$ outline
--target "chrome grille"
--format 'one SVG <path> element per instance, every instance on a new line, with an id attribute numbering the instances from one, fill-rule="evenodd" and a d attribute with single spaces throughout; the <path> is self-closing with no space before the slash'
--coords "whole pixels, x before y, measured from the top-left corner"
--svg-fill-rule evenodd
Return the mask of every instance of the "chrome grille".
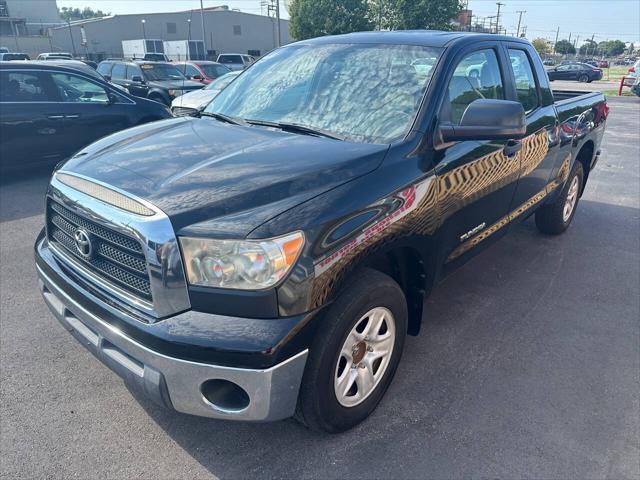
<path id="1" fill-rule="evenodd" d="M 50 242 L 82 265 L 89 268 L 91 272 L 99 276 L 136 296 L 148 301 L 152 300 L 151 290 L 146 260 L 141 245 L 137 240 L 105 227 L 75 213 L 49 198 L 47 212 L 47 223 L 48 238 Z M 74 233 L 80 226 L 91 234 L 94 253 L 89 259 L 85 258 L 77 251 L 74 238 Z"/>

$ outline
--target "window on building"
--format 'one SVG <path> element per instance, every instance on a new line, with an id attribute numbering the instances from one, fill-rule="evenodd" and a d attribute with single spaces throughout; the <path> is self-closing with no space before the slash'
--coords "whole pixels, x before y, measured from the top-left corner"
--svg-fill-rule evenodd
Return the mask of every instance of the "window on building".
<path id="1" fill-rule="evenodd" d="M 241 26 L 239 25 L 233 25 L 233 34 L 236 35 L 242 35 Z"/>
<path id="2" fill-rule="evenodd" d="M 509 49 L 510 61 L 514 74 L 518 99 L 522 104 L 525 111 L 529 112 L 537 108 L 539 103 L 536 83 L 529 58 L 525 51 L 514 49 Z"/>
<path id="3" fill-rule="evenodd" d="M 504 99 L 504 92 L 499 65 L 494 50 L 486 49 L 474 52 L 464 57 L 456 67 L 448 87 L 448 95 L 443 104 L 441 115 L 442 120 L 458 126 L 468 105 L 478 99 Z"/>
<path id="4" fill-rule="evenodd" d="M 174 22 L 167 22 L 166 24 L 167 34 L 176 34 L 177 30 L 176 23 Z"/>

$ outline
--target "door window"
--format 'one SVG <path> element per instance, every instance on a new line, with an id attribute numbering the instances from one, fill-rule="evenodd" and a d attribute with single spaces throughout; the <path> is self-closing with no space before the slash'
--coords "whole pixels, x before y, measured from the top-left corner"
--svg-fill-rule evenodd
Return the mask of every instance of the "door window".
<path id="1" fill-rule="evenodd" d="M 98 65 L 97 70 L 97 72 L 104 76 L 105 75 L 109 75 L 113 64 L 111 63 L 102 62 Z"/>
<path id="2" fill-rule="evenodd" d="M 504 99 L 504 89 L 497 57 L 493 49 L 487 49 L 474 52 L 464 57 L 456 67 L 447 89 L 447 95 L 444 101 L 441 113 L 442 122 L 458 125 L 468 105 L 477 99 Z"/>
<path id="3" fill-rule="evenodd" d="M 51 76 L 63 102 L 68 103 L 107 103 L 109 100 L 106 90 L 101 86 L 88 80 L 75 75 L 63 73 L 53 73 Z"/>
<path id="4" fill-rule="evenodd" d="M 569 71 L 571 66 L 569 65 L 562 65 L 557 68 L 557 71 Z"/>
<path id="5" fill-rule="evenodd" d="M 58 100 L 48 93 L 42 75 L 37 73 L 33 73 L 10 71 L 0 71 L 0 101 L 5 102 L 44 102 Z"/>
<path id="6" fill-rule="evenodd" d="M 134 76 L 138 76 L 138 77 L 142 78 L 142 72 L 140 68 L 134 65 L 128 65 L 126 68 L 126 77 L 128 80 L 132 80 Z"/>
<path id="7" fill-rule="evenodd" d="M 509 54 L 511 66 L 514 73 L 518 101 L 523 105 L 525 112 L 529 112 L 537 108 L 539 104 L 538 93 L 535 79 L 529 58 L 525 51 L 516 49 L 509 49 Z"/>
<path id="8" fill-rule="evenodd" d="M 182 65 L 178 67 L 187 77 L 187 78 L 191 78 L 195 75 L 202 76 L 202 75 L 194 66 L 187 64 L 186 65 Z"/>
<path id="9" fill-rule="evenodd" d="M 119 80 L 125 79 L 126 71 L 126 64 L 122 64 L 118 63 L 120 64 L 114 64 L 111 75 L 112 80 L 113 79 L 121 79 Z"/>

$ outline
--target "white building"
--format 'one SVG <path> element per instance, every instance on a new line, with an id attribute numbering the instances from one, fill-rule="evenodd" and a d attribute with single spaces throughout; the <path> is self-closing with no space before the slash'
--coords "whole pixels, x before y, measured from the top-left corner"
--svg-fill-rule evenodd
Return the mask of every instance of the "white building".
<path id="1" fill-rule="evenodd" d="M 115 15 L 99 18 L 76 21 L 52 30 L 52 42 L 55 50 L 74 52 L 79 56 L 84 56 L 97 61 L 111 57 L 123 57 L 121 40 L 150 39 L 167 41 L 192 39 L 203 40 L 200 9 L 191 11 L 159 13 Z M 274 18 L 231 10 L 224 6 L 204 9 L 204 39 L 209 58 L 214 58 L 221 53 L 239 53 L 261 56 L 273 49 L 277 46 L 276 22 Z M 287 20 L 280 20 L 281 44 L 291 43 L 292 39 L 289 34 Z"/>

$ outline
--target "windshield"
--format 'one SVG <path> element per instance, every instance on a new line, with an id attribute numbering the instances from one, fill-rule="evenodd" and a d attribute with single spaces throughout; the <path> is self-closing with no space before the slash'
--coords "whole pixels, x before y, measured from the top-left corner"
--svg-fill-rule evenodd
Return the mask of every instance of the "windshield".
<path id="1" fill-rule="evenodd" d="M 204 72 L 207 77 L 212 78 L 216 78 L 221 76 L 231 71 L 230 69 L 226 67 L 221 65 L 205 64 L 198 65 Z"/>
<path id="2" fill-rule="evenodd" d="M 142 69 L 147 80 L 155 81 L 176 80 L 185 80 L 186 78 L 176 66 L 164 64 L 141 64 L 140 67 Z"/>
<path id="3" fill-rule="evenodd" d="M 438 48 L 407 45 L 365 44 L 325 44 L 321 45 L 296 45 L 279 49 L 261 59 L 239 77 L 211 102 L 205 111 L 248 120 L 293 123 L 339 135 L 356 142 L 389 143 L 404 136 L 411 125 L 431 76 L 432 68 L 441 52 Z"/>
<path id="4" fill-rule="evenodd" d="M 230 72 L 223 75 L 215 80 L 207 86 L 206 85 L 205 90 L 221 90 L 224 88 L 233 80 L 238 76 L 240 72 Z"/>

